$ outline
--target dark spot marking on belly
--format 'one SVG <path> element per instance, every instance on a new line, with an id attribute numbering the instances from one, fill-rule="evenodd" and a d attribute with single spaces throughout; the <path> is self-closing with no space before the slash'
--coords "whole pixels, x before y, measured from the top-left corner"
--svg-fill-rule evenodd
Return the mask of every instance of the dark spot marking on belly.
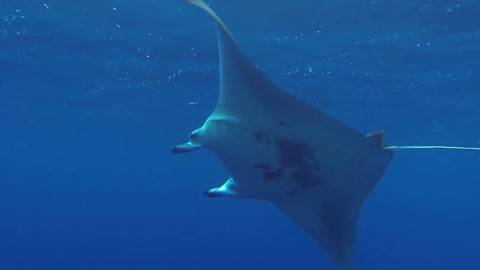
<path id="1" fill-rule="evenodd" d="M 320 185 L 323 181 L 322 177 L 323 173 L 323 169 L 320 163 L 314 159 L 314 155 L 313 150 L 308 147 L 308 145 L 296 141 L 284 139 L 276 139 L 275 142 L 278 149 L 278 160 L 281 166 L 290 172 L 289 179 L 301 190 L 307 189 L 313 186 Z"/>
<path id="2" fill-rule="evenodd" d="M 269 145 L 270 143 L 270 139 L 266 136 L 263 134 L 259 132 L 253 132 L 254 139 L 256 143 L 266 143 L 264 144 Z"/>
<path id="3" fill-rule="evenodd" d="M 263 179 L 268 182 L 271 182 L 276 180 L 282 176 L 283 174 L 283 170 L 284 169 L 280 168 L 275 171 L 267 171 L 263 172 Z"/>
<path id="4" fill-rule="evenodd" d="M 253 132 L 254 138 L 257 143 L 262 142 L 260 141 L 264 140 L 264 135 L 258 132 Z"/>
<path id="5" fill-rule="evenodd" d="M 252 167 L 257 168 L 263 170 L 271 170 L 272 166 L 268 164 L 264 163 L 257 163 L 252 165 L 254 166 Z"/>
<path id="6" fill-rule="evenodd" d="M 289 178 L 297 185 L 301 188 L 303 189 L 307 189 L 314 186 L 319 185 L 323 182 L 323 179 L 317 175 L 312 172 L 312 169 L 310 165 L 306 164 L 304 166 L 294 170 L 290 175 Z"/>
<path id="7" fill-rule="evenodd" d="M 278 124 L 279 125 L 283 126 L 284 124 L 285 126 L 285 122 L 283 121 L 279 121 Z"/>
<path id="8" fill-rule="evenodd" d="M 311 160 L 313 157 L 313 151 L 310 150 L 307 145 L 297 142 L 285 139 L 276 139 L 275 141 L 277 148 L 278 146 L 279 154 L 278 158 L 282 167 L 300 167 L 304 164 L 306 160 Z"/>
<path id="9" fill-rule="evenodd" d="M 311 161 L 311 165 L 314 171 L 316 171 L 318 174 L 322 169 L 322 168 L 320 164 L 320 162 L 316 161 L 315 159 L 312 163 Z"/>
<path id="10" fill-rule="evenodd" d="M 286 195 L 287 195 L 287 198 L 292 198 L 298 195 L 301 192 L 297 189 L 293 189 L 289 191 L 288 191 Z"/>

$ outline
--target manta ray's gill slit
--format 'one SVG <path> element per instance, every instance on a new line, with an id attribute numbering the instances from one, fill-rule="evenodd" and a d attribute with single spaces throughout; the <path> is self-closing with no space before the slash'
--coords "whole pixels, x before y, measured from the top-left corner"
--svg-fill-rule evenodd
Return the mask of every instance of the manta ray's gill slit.
<path id="1" fill-rule="evenodd" d="M 269 137 L 259 132 L 253 131 L 255 132 L 252 132 L 254 138 L 256 143 L 265 143 L 267 146 L 270 145 L 270 141 Z"/>
<path id="2" fill-rule="evenodd" d="M 264 163 L 256 163 L 258 164 L 253 164 L 253 167 L 256 168 L 264 170 L 270 170 L 272 166 L 268 164 Z"/>
<path id="3" fill-rule="evenodd" d="M 284 126 L 287 125 L 287 123 L 285 121 L 281 120 L 280 120 L 276 123 L 280 126 Z M 293 123 L 289 123 L 288 122 L 288 127 L 292 127 L 294 126 Z"/>
<path id="4" fill-rule="evenodd" d="M 320 162 L 316 161 L 313 162 L 313 167 L 316 171 L 320 171 Z"/>
<path id="5" fill-rule="evenodd" d="M 263 180 L 267 182 L 272 182 L 283 176 L 283 172 L 284 172 L 283 168 L 279 168 L 275 170 L 273 169 L 271 165 L 264 163 L 256 163 L 258 164 L 253 164 L 253 167 L 259 169 L 261 173 Z"/>
<path id="6" fill-rule="evenodd" d="M 270 170 L 268 171 L 264 171 L 262 175 L 263 175 L 263 179 L 268 182 L 270 182 L 274 181 L 279 178 L 283 176 L 284 171 L 283 168 L 280 168 L 274 171 Z"/>

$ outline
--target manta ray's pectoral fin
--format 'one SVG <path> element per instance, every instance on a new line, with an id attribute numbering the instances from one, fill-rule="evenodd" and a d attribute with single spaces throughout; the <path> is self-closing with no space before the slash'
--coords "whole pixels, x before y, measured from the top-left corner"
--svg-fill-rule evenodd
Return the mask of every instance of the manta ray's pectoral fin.
<path id="1" fill-rule="evenodd" d="M 277 207 L 288 216 L 307 233 L 324 248 L 327 253 L 334 263 L 337 270 L 354 270 L 354 248 L 355 232 L 358 214 L 359 209 L 355 209 L 350 206 L 343 204 L 343 199 L 319 200 L 319 194 L 311 193 L 307 195 L 303 195 L 288 202 L 277 204 Z"/>
<path id="2" fill-rule="evenodd" d="M 204 195 L 209 198 L 231 197 L 238 197 L 238 195 L 236 189 L 235 183 L 232 177 L 229 177 L 225 183 L 222 186 L 210 189 L 204 191 Z"/>

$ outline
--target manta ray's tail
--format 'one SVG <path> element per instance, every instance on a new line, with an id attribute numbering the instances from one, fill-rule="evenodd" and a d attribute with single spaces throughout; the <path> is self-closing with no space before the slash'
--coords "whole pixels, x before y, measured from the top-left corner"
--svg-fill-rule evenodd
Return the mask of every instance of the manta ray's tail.
<path id="1" fill-rule="evenodd" d="M 473 147 L 453 146 L 433 145 L 409 145 L 407 146 L 387 146 L 384 148 L 391 150 L 403 150 L 422 149 L 437 149 L 456 150 L 463 150 L 476 151 L 480 151 L 480 147 Z"/>
<path id="2" fill-rule="evenodd" d="M 479 151 L 480 151 L 480 147 L 474 147 L 456 146 L 434 145 L 406 145 L 402 146 L 396 145 L 398 146 L 386 145 L 384 143 L 384 130 L 380 130 L 380 131 L 373 132 L 367 135 L 367 137 L 371 139 L 377 143 L 378 144 L 389 150 L 411 150 L 428 149 L 426 150 L 433 149 L 458 150 Z"/>

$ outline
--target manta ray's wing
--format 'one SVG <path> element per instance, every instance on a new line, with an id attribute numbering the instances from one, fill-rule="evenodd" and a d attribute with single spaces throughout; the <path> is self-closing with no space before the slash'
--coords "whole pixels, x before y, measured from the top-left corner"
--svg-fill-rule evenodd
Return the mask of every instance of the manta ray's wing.
<path id="1" fill-rule="evenodd" d="M 327 121 L 330 126 L 338 127 L 356 133 L 354 130 L 312 107 L 307 105 L 302 101 L 296 98 L 279 88 L 268 78 L 244 55 L 235 39 L 223 22 L 209 6 L 201 0 L 183 0 L 199 7 L 205 11 L 214 19 L 217 24 L 220 70 L 220 88 L 217 106 L 212 116 L 219 116 L 223 118 L 230 115 L 234 115 L 242 118 L 243 122 L 248 122 L 251 127 L 259 128 L 264 127 L 273 121 L 276 126 L 279 118 L 283 118 L 283 121 L 290 119 L 297 121 L 307 120 L 310 125 L 313 116 L 315 121 L 323 122 Z M 309 115 L 309 119 L 305 119 L 305 115 Z M 357 133 L 356 136 L 363 136 Z"/>

